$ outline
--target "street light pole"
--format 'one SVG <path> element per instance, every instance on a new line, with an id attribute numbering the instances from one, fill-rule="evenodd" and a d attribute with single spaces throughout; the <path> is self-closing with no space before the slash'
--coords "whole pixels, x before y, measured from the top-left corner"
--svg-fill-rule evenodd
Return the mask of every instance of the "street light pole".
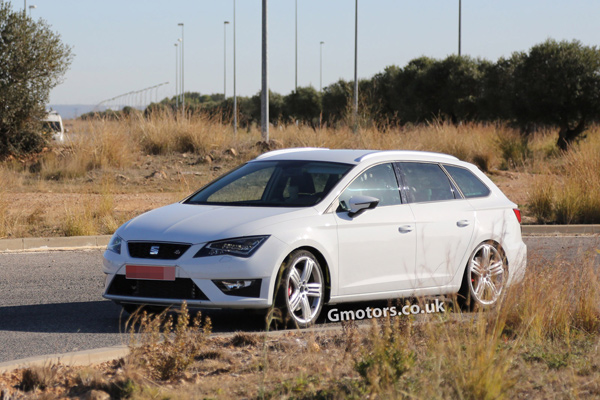
<path id="1" fill-rule="evenodd" d="M 262 0 L 262 82 L 261 105 L 261 130 L 262 138 L 265 143 L 269 143 L 269 96 L 268 73 L 268 0 Z"/>
<path id="2" fill-rule="evenodd" d="M 461 4 L 461 0 L 459 0 L 459 10 L 458 37 L 458 55 L 460 58 L 461 54 L 461 21 L 461 13 L 462 9 Z"/>
<path id="3" fill-rule="evenodd" d="M 355 0 L 355 45 L 354 68 L 354 102 L 353 107 L 354 121 L 355 129 L 357 128 L 358 104 L 358 92 L 357 61 L 358 53 L 357 49 L 358 37 L 358 0 Z"/>
<path id="4" fill-rule="evenodd" d="M 233 104 L 233 115 L 234 127 L 233 125 L 234 134 L 237 134 L 237 105 L 236 82 L 236 0 L 233 0 L 233 99 L 234 97 Z"/>
<path id="5" fill-rule="evenodd" d="M 181 26 L 182 31 L 181 46 L 181 85 L 182 105 L 182 117 L 185 117 L 185 99 L 184 78 L 184 23 L 178 23 L 178 26 Z"/>
<path id="6" fill-rule="evenodd" d="M 183 100 L 183 84 L 182 80 L 183 78 L 182 71 L 183 73 L 182 64 L 182 60 L 183 42 L 182 38 L 178 38 L 179 50 L 179 61 L 178 59 L 179 65 L 178 69 L 179 73 L 178 100 L 178 104 L 182 107 L 178 107 L 178 112 L 181 108 L 182 115 L 184 113 Z"/>
<path id="7" fill-rule="evenodd" d="M 229 23 L 229 21 L 224 21 L 224 101 L 226 98 L 226 61 L 227 59 L 226 54 L 227 56 L 226 45 L 227 41 L 226 40 L 226 28 Z"/>
<path id="8" fill-rule="evenodd" d="M 297 0 L 295 0 L 295 90 L 297 93 L 298 83 L 298 4 Z"/>
<path id="9" fill-rule="evenodd" d="M 32 9 L 36 9 L 38 7 L 35 5 L 30 5 L 29 8 L 29 17 L 31 17 L 31 11 Z"/>
<path id="10" fill-rule="evenodd" d="M 176 62 L 176 66 L 175 70 L 176 74 L 175 86 L 176 92 L 175 90 L 176 109 L 175 107 L 176 113 L 179 108 L 179 92 L 178 94 L 179 86 L 179 73 L 178 75 L 179 70 L 179 66 L 178 62 L 179 58 L 178 49 L 178 43 L 174 43 L 176 56 L 175 58 Z"/>
<path id="11" fill-rule="evenodd" d="M 322 52 L 323 44 L 326 42 L 322 41 L 320 43 L 320 91 L 322 94 Z"/>

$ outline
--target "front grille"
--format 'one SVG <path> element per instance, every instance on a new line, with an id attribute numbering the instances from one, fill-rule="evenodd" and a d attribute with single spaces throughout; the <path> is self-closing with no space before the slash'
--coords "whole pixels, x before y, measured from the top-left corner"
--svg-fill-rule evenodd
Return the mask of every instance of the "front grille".
<path id="1" fill-rule="evenodd" d="M 176 260 L 188 250 L 191 246 L 191 244 L 185 243 L 175 243 L 153 242 L 128 242 L 129 255 L 134 258 L 169 260 Z"/>
<path id="2" fill-rule="evenodd" d="M 176 278 L 175 281 L 162 281 L 146 280 L 128 279 L 123 275 L 117 275 L 111 283 L 107 293 L 111 295 L 138 297 L 169 299 L 196 300 L 209 300 L 207 296 L 198 288 L 190 278 Z"/>

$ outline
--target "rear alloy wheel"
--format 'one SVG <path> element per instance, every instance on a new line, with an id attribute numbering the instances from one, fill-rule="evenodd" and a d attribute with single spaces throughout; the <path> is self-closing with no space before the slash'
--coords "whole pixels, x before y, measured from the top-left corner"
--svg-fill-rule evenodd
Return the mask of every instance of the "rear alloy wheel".
<path id="1" fill-rule="evenodd" d="M 303 328 L 307 327 L 315 323 L 321 311 L 324 297 L 324 281 L 321 267 L 317 259 L 311 252 L 304 250 L 300 250 L 294 252 L 289 256 L 282 279 L 280 290 L 281 305 L 285 308 L 285 313 L 298 327 Z"/>
<path id="2" fill-rule="evenodd" d="M 469 296 L 472 301 L 473 305 L 488 306 L 496 303 L 501 295 L 507 279 L 507 269 L 506 260 L 502 252 L 495 243 L 486 242 L 479 245 L 473 252 L 469 260 L 465 274 L 466 282 L 468 284 Z"/>

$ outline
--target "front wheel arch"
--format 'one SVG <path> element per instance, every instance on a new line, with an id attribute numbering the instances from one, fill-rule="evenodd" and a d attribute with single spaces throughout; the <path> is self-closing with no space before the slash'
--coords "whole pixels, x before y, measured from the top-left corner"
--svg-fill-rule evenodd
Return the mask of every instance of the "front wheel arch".
<path id="1" fill-rule="evenodd" d="M 296 327 L 307 327 L 313 324 L 318 319 L 318 315 L 329 299 L 331 286 L 331 282 L 330 273 L 327 262 L 321 252 L 311 246 L 297 247 L 287 255 L 279 268 L 274 284 L 272 307 L 268 310 L 267 322 L 269 325 L 273 322 L 282 321 L 285 327 L 292 321 Z M 317 314 L 311 322 L 305 323 L 297 319 L 290 313 L 284 292 L 291 289 L 286 287 L 290 284 L 288 272 L 292 265 L 301 265 L 295 263 L 307 257 L 314 259 L 318 265 L 322 291 L 321 300 Z"/>
<path id="2" fill-rule="evenodd" d="M 307 246 L 302 247 L 298 248 L 293 251 L 287 256 L 286 261 L 291 255 L 291 254 L 297 250 L 305 250 L 311 252 L 317 259 L 322 269 L 324 275 L 325 283 L 324 304 L 327 304 L 329 301 L 331 293 L 331 276 L 328 263 L 323 255 L 320 251 L 313 247 Z"/>
<path id="3" fill-rule="evenodd" d="M 277 270 L 278 271 L 273 280 L 272 304 L 275 304 L 278 289 L 283 271 L 290 258 L 296 251 L 303 250 L 311 252 L 317 259 L 322 269 L 326 285 L 325 286 L 325 290 L 324 305 L 329 302 L 331 294 L 331 275 L 329 267 L 329 264 L 323 254 L 317 249 L 311 246 L 302 246 L 293 249 L 284 259 Z"/>

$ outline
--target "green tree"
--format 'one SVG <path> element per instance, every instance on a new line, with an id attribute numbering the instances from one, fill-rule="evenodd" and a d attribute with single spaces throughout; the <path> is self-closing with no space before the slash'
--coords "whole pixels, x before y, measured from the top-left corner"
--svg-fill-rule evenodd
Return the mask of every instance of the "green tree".
<path id="1" fill-rule="evenodd" d="M 516 68 L 522 63 L 526 54 L 521 52 L 515 52 L 509 59 L 501 58 L 494 64 L 489 64 L 484 68 L 483 87 L 483 95 L 480 104 L 480 115 L 483 120 L 492 121 L 498 120 L 513 121 L 515 117 L 516 107 L 516 89 L 514 76 Z"/>
<path id="2" fill-rule="evenodd" d="M 437 61 L 428 57 L 422 57 L 412 60 L 400 71 L 396 75 L 393 84 L 396 95 L 390 106 L 397 115 L 398 119 L 401 123 L 409 122 L 414 123 L 423 121 L 434 116 L 437 112 L 431 105 L 431 91 L 427 76 L 428 72 Z"/>
<path id="3" fill-rule="evenodd" d="M 339 81 L 323 88 L 322 100 L 323 116 L 323 120 L 333 123 L 342 120 L 346 115 L 349 109 L 353 91 L 351 83 L 340 79 Z"/>
<path id="4" fill-rule="evenodd" d="M 318 91 L 312 87 L 298 87 L 298 89 L 288 95 L 284 98 L 286 114 L 292 117 L 310 124 L 313 128 L 318 126 L 321 110 L 321 97 Z"/>
<path id="5" fill-rule="evenodd" d="M 287 119 L 287 116 L 285 112 L 285 106 L 284 97 L 280 94 L 273 92 L 269 90 L 269 122 L 273 124 L 277 124 Z M 258 124 L 260 124 L 261 118 L 261 92 L 260 91 L 251 98 L 252 104 L 252 119 Z"/>
<path id="6" fill-rule="evenodd" d="M 398 74 L 395 80 L 395 87 L 398 94 L 396 104 L 398 116 L 402 122 L 421 122 L 434 117 L 441 116 L 448 118 L 454 123 L 465 121 L 479 119 L 479 105 L 483 92 L 483 73 L 488 62 L 483 61 L 465 56 L 450 56 L 443 60 L 436 60 L 424 57 L 413 60 Z"/>
<path id="7" fill-rule="evenodd" d="M 370 81 L 370 95 L 368 100 L 373 116 L 377 119 L 386 119 L 394 122 L 397 118 L 399 107 L 401 100 L 400 96 L 402 92 L 397 86 L 396 83 L 402 70 L 397 66 L 393 65 L 385 68 L 384 72 L 376 74 Z"/>
<path id="8" fill-rule="evenodd" d="M 15 12 L 9 2 L 0 2 L 0 156 L 38 151 L 45 142 L 40 133 L 40 121 L 45 115 L 45 106 L 48 102 L 50 90 L 60 83 L 72 60 L 71 48 L 62 43 L 59 35 L 51 30 L 48 24 L 43 20 L 35 21 L 19 11 Z"/>
<path id="9" fill-rule="evenodd" d="M 564 150 L 585 131 L 589 123 L 598 120 L 600 116 L 600 52 L 597 47 L 584 46 L 580 41 L 562 41 L 548 40 L 533 47 L 516 68 L 514 73 L 515 95 L 515 116 L 519 124 L 523 127 L 534 124 L 557 126 L 559 130 L 558 147 Z"/>

